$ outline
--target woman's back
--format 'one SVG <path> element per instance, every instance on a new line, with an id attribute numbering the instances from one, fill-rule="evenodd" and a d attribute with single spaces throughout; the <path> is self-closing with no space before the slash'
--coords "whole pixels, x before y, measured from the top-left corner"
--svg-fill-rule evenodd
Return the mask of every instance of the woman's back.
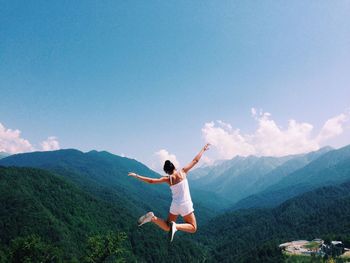
<path id="1" fill-rule="evenodd" d="M 172 201 L 177 204 L 182 204 L 187 202 L 192 201 L 191 199 L 188 181 L 185 173 L 181 171 L 180 170 L 178 178 L 173 178 L 175 179 L 174 181 L 170 175 L 171 180 L 170 185 L 170 186 L 172 193 Z"/>

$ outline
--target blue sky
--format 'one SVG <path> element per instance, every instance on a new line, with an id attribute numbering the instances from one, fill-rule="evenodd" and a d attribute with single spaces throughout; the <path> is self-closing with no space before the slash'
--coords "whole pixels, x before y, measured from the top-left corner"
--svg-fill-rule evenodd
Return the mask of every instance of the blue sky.
<path id="1" fill-rule="evenodd" d="M 76 148 L 86 151 L 93 149 L 104 150 L 126 155 L 152 165 L 157 151 L 163 149 L 176 156 L 181 164 L 191 158 L 208 139 L 215 143 L 210 159 L 227 158 L 242 153 L 254 143 L 251 153 L 264 155 L 269 153 L 256 146 L 256 140 L 269 140 L 256 134 L 264 123 L 273 122 L 289 136 L 289 120 L 311 124 L 313 128 L 308 135 L 313 144 L 307 142 L 298 149 L 305 151 L 329 144 L 339 147 L 350 143 L 348 116 L 350 104 L 350 1 L 98 1 L 1 1 L 0 32 L 0 120 L 4 136 L 17 129 L 21 131 L 19 137 L 29 142 L 33 149 L 39 149 L 42 141 L 53 135 L 61 148 Z M 314 139 L 321 133 L 326 121 L 340 115 L 345 115 L 334 123 L 333 134 L 322 140 Z M 244 142 L 254 137 L 241 152 L 223 147 L 227 133 L 233 148 L 242 136 Z M 212 137 L 212 133 L 223 131 L 225 137 Z M 252 107 L 262 112 L 252 116 Z M 211 130 L 205 129 L 212 120 L 214 124 Z M 285 153 L 277 150 L 270 154 L 280 155 Z M 299 152 L 293 148 L 289 153 Z"/>

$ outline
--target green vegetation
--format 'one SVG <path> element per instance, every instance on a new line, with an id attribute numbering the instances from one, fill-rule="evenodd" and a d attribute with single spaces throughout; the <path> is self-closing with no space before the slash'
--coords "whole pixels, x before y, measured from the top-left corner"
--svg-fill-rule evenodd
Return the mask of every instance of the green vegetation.
<path id="1" fill-rule="evenodd" d="M 285 263 L 320 263 L 327 262 L 325 259 L 325 261 L 320 257 L 314 257 L 303 255 L 289 255 L 291 256 L 286 256 Z"/>
<path id="2" fill-rule="evenodd" d="M 73 183 L 93 196 L 104 200 L 110 203 L 116 204 L 120 207 L 128 207 L 129 210 L 134 212 L 135 216 L 139 216 L 151 210 L 157 215 L 166 216 L 169 210 L 171 193 L 169 187 L 165 185 L 150 185 L 128 177 L 127 173 L 131 171 L 152 177 L 160 178 L 160 175 L 151 170 L 141 163 L 133 159 L 122 157 L 106 152 L 91 151 L 87 153 L 72 149 L 47 152 L 37 152 L 14 155 L 8 157 L 0 160 L 0 165 L 8 166 L 33 167 L 48 170 L 61 177 Z M 212 207 L 219 202 L 207 202 L 215 204 L 208 209 L 205 202 L 197 202 L 196 198 L 200 198 L 204 196 L 199 190 L 198 195 L 192 191 L 193 199 L 196 204 L 196 211 L 199 225 L 207 222 L 210 218 L 214 217 L 216 210 Z"/>
<path id="3" fill-rule="evenodd" d="M 269 262 L 273 257 L 278 263 L 284 255 L 277 248 L 279 244 L 292 240 L 321 238 L 325 240 L 342 240 L 348 248 L 350 245 L 349 241 L 350 233 L 350 182 L 338 186 L 324 187 L 304 194 L 298 197 L 292 199 L 273 209 L 258 209 L 242 210 L 225 214 L 212 220 L 209 228 L 197 235 L 197 239 L 210 247 L 210 252 L 217 261 L 228 262 Z"/>
<path id="4" fill-rule="evenodd" d="M 0 167 L 0 258 L 13 262 L 118 262 L 123 259 L 128 262 L 142 261 L 159 262 L 167 260 L 171 254 L 175 255 L 174 262 L 193 260 L 200 261 L 205 257 L 205 250 L 194 242 L 181 237 L 181 240 L 176 240 L 170 247 L 167 240 L 166 234 L 152 225 L 146 225 L 142 228 L 137 228 L 136 221 L 137 217 L 125 206 L 120 206 L 92 196 L 73 184 L 49 172 L 32 168 L 8 168 Z"/>
<path id="5" fill-rule="evenodd" d="M 58 262 L 60 257 L 59 250 L 55 247 L 51 245 L 44 242 L 39 236 L 35 235 L 31 235 L 26 237 L 18 237 L 12 240 L 10 245 L 9 252 L 9 256 L 8 260 L 15 262 Z"/>
<path id="6" fill-rule="evenodd" d="M 128 254 L 128 251 L 123 247 L 123 243 L 127 238 L 126 233 L 120 233 L 116 234 L 112 232 L 109 232 L 105 235 L 95 235 L 88 238 L 87 245 L 87 254 L 84 259 L 87 263 L 104 262 L 108 259 L 109 263 L 113 259 L 113 262 L 125 262 L 125 254 Z"/>
<path id="7" fill-rule="evenodd" d="M 321 245 L 317 242 L 313 241 L 311 242 L 310 242 L 304 246 L 304 247 L 313 251 L 316 251 L 320 246 Z"/>
<path id="8" fill-rule="evenodd" d="M 346 263 L 347 261 L 341 258 L 335 258 L 329 257 L 331 258 L 325 257 L 313 256 L 295 255 L 289 255 L 288 257 L 287 255 L 284 262 L 287 263 Z"/>
<path id="9" fill-rule="evenodd" d="M 163 216 L 167 214 L 170 202 L 170 193 L 166 186 L 147 185 L 126 176 L 127 171 L 132 171 L 153 176 L 159 176 L 137 161 L 120 157 L 104 152 L 95 152 L 84 153 L 74 150 L 63 150 L 54 152 L 32 153 L 11 156 L 0 160 L 1 165 L 31 166 L 39 168 L 0 167 L 0 262 L 238 262 L 300 262 L 297 260 L 320 260 L 315 257 L 304 258 L 290 257 L 283 254 L 277 245 L 292 240 L 322 238 L 328 243 L 332 240 L 342 240 L 346 247 L 350 247 L 350 182 L 336 186 L 322 187 L 291 199 L 274 208 L 248 209 L 225 213 L 213 218 L 215 211 L 207 208 L 204 203 L 200 206 L 195 206 L 199 229 L 195 235 L 177 233 L 174 242 L 169 244 L 167 240 L 167 234 L 150 223 L 138 228 L 136 222 L 137 218 L 146 211 L 153 210 Z M 321 178 L 325 183 L 326 173 L 335 178 L 348 178 L 349 174 L 347 157 L 330 155 L 326 169 L 317 168 Z M 197 192 L 197 196 L 206 196 L 205 192 Z M 210 207 L 221 201 L 212 200 Z M 318 172 L 312 172 L 309 167 L 310 174 L 315 177 Z M 342 262 L 338 257 L 335 262 Z"/>

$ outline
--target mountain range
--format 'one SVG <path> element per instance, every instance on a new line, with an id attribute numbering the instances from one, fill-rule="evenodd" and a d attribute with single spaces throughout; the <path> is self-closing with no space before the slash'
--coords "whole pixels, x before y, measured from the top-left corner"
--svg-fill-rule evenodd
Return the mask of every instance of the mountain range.
<path id="1" fill-rule="evenodd" d="M 10 156 L 11 155 L 5 152 L 0 152 L 0 159 Z"/>
<path id="2" fill-rule="evenodd" d="M 230 160 L 225 161 L 218 165 L 201 168 L 194 170 L 190 178 L 192 188 L 203 190 L 210 191 L 226 199 L 231 205 L 229 209 L 235 209 L 255 207 L 273 207 L 290 198 L 316 188 L 323 186 L 338 184 L 350 179 L 349 169 L 350 157 L 350 145 L 339 149 L 333 149 L 329 147 L 324 147 L 317 151 L 304 154 L 294 155 L 282 157 L 258 157 L 254 156 L 242 157 L 238 156 Z"/>
<path id="3" fill-rule="evenodd" d="M 12 155 L 4 159 L 0 160 L 0 165 L 8 166 L 31 167 L 39 168 L 48 170 L 58 175 L 73 181 L 91 194 L 95 195 L 107 201 L 120 202 L 126 204 L 140 215 L 148 211 L 152 211 L 161 216 L 167 216 L 171 195 L 169 187 L 163 184 L 159 185 L 151 185 L 127 176 L 130 171 L 151 177 L 159 178 L 160 175 L 136 160 L 111 154 L 105 151 L 91 151 L 86 153 L 73 149 L 66 149 L 57 151 L 43 152 L 36 152 Z M 199 189 L 192 191 L 194 201 L 198 200 L 195 207 L 198 214 L 202 215 L 200 221 L 208 221 L 220 208 L 218 204 L 229 206 L 229 203 L 214 193 Z M 203 202 L 199 198 L 203 196 L 206 197 L 207 202 Z"/>
<path id="4" fill-rule="evenodd" d="M 167 215 L 170 203 L 170 191 L 166 185 L 148 185 L 127 176 L 129 171 L 152 177 L 161 176 L 140 162 L 106 152 L 91 151 L 86 153 L 72 149 L 11 155 L 0 160 L 0 261 L 24 262 L 23 249 L 32 244 L 31 251 L 37 251 L 30 258 L 40 255 L 49 255 L 58 261 L 43 261 L 40 257 L 35 261 L 54 262 L 93 262 L 89 258 L 104 254 L 95 252 L 106 247 L 107 252 L 120 251 L 114 257 L 133 262 L 282 262 L 286 259 L 278 248 L 278 243 L 294 239 L 321 238 L 340 239 L 350 246 L 349 219 L 350 145 L 339 149 L 323 148 L 318 151 L 305 154 L 282 157 L 236 157 L 231 160 L 219 162 L 214 166 L 198 168 L 189 173 L 190 186 L 198 222 L 198 231 L 194 236 L 178 232 L 172 245 L 167 244 L 166 234 L 150 223 L 138 228 L 136 222 L 139 215 L 151 210 L 163 217 Z M 108 258 L 98 262 L 113 262 L 113 254 Z M 108 248 L 116 244 L 117 250 Z M 115 238 L 125 234 L 125 238 Z M 21 260 L 14 260 L 18 256 Z"/>
<path id="5" fill-rule="evenodd" d="M 288 199 L 303 193 L 319 187 L 339 184 L 348 180 L 350 180 L 350 145 L 336 150 L 332 150 L 325 153 L 312 161 L 303 167 L 292 172 L 277 182 L 259 193 L 252 195 L 237 202 L 233 207 L 235 209 L 254 207 L 272 207 L 277 205 Z"/>

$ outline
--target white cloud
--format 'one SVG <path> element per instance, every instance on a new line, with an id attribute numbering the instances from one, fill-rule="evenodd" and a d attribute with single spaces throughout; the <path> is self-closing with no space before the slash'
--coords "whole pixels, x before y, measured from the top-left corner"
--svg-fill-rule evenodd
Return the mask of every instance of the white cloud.
<path id="1" fill-rule="evenodd" d="M 234 130 L 221 122 L 217 122 L 217 125 L 213 122 L 208 122 L 210 123 L 206 123 L 202 129 L 202 132 L 206 142 L 210 143 L 211 145 L 215 146 L 219 154 L 220 158 L 229 159 L 236 155 L 241 155 L 246 156 L 251 154 L 255 154 L 255 150 L 246 140 L 240 133 L 238 129 Z"/>
<path id="2" fill-rule="evenodd" d="M 21 137 L 21 131 L 17 129 L 15 130 L 9 129 L 5 127 L 1 122 L 0 125 L 0 151 L 6 152 L 12 154 L 20 153 L 29 152 L 37 150 L 28 140 Z M 41 150 L 46 151 L 59 149 L 59 143 L 56 137 L 51 136 L 46 140 L 41 143 Z"/>
<path id="3" fill-rule="evenodd" d="M 278 126 L 276 122 L 271 118 L 271 114 L 260 110 L 259 113 L 255 108 L 251 108 L 251 113 L 258 125 L 257 130 L 250 134 L 244 134 L 238 129 L 233 129 L 231 125 L 221 121 L 205 123 L 202 132 L 205 141 L 212 144 L 217 150 L 217 158 L 226 159 L 230 159 L 237 155 L 246 156 L 250 155 L 267 156 L 280 156 L 303 153 L 319 149 L 323 143 L 329 139 L 341 134 L 344 129 L 344 125 L 348 119 L 348 114 L 341 114 L 327 120 L 320 131 L 317 135 L 313 135 L 314 126 L 309 123 L 296 121 L 292 119 L 288 121 L 288 126 L 285 128 Z"/>
<path id="4" fill-rule="evenodd" d="M 180 163 L 178 161 L 176 157 L 176 155 L 170 153 L 166 150 L 164 149 L 162 149 L 154 153 L 155 158 L 156 156 L 156 160 L 154 160 L 151 166 L 152 168 L 158 172 L 163 173 L 163 167 L 164 163 L 166 160 L 170 160 L 174 165 L 177 169 L 178 168 L 180 167 Z"/>
<path id="5" fill-rule="evenodd" d="M 257 112 L 255 108 L 251 108 L 251 113 L 254 118 L 257 114 Z"/>
<path id="6" fill-rule="evenodd" d="M 349 120 L 348 115 L 347 115 L 343 113 L 330 119 L 326 121 L 324 125 L 321 130 L 320 134 L 318 136 L 317 140 L 320 141 L 326 140 L 341 134 L 342 132 L 343 134 L 343 128 L 344 124 Z"/>
<path id="7" fill-rule="evenodd" d="M 48 139 L 42 142 L 41 141 L 41 146 L 43 151 L 49 151 L 56 150 L 60 149 L 59 143 L 57 139 L 58 138 L 54 136 L 50 136 L 49 138 L 48 136 Z"/>
<path id="8" fill-rule="evenodd" d="M 0 151 L 6 152 L 12 154 L 13 154 L 21 152 L 28 152 L 33 151 L 34 148 L 28 140 L 21 138 L 21 131 L 17 130 L 7 129 L 1 122 L 0 125 Z"/>

